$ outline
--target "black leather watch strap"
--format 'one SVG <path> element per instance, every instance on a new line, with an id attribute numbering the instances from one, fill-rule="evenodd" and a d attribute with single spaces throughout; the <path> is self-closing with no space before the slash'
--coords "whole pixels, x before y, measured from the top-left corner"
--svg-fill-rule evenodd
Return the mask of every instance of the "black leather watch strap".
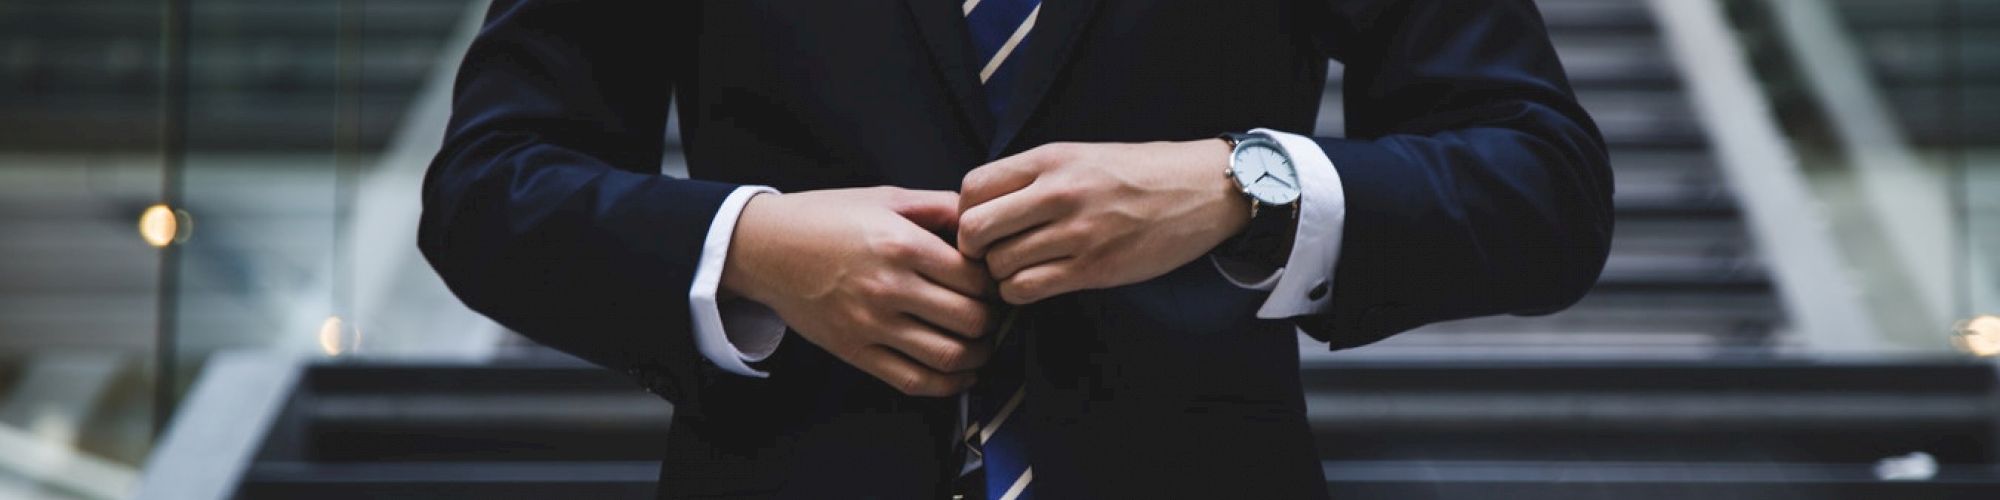
<path id="1" fill-rule="evenodd" d="M 1284 266 L 1289 257 L 1290 251 L 1296 235 L 1296 205 L 1277 207 L 1267 205 L 1261 208 L 1241 232 L 1227 240 L 1218 249 L 1218 255 L 1223 258 L 1275 268 Z"/>

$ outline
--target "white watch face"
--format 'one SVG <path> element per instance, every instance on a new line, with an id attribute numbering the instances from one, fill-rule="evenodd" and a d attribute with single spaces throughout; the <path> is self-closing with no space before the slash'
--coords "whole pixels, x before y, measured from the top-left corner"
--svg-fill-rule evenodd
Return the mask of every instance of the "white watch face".
<path id="1" fill-rule="evenodd" d="M 1261 143 L 1247 144 L 1236 151 L 1232 165 L 1232 174 L 1240 187 L 1255 200 L 1269 205 L 1284 205 L 1293 203 L 1300 195 L 1297 171 L 1291 161 L 1273 145 Z"/>

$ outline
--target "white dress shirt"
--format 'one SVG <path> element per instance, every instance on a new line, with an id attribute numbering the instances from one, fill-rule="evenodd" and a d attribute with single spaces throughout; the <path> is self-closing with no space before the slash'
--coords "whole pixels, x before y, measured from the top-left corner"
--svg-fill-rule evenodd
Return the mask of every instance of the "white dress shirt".
<path id="1" fill-rule="evenodd" d="M 1284 266 L 1265 275 L 1211 259 L 1218 272 L 1237 287 L 1272 292 L 1257 313 L 1258 318 L 1275 319 L 1320 313 L 1330 308 L 1333 274 L 1340 250 L 1345 216 L 1345 196 L 1337 170 L 1323 150 L 1311 138 L 1265 129 L 1254 130 L 1275 137 L 1297 167 L 1301 192 L 1300 211 L 1294 243 Z M 695 344 L 704 357 L 728 372 L 751 377 L 768 377 L 768 373 L 750 367 L 748 363 L 761 361 L 778 348 L 787 327 L 769 307 L 740 297 L 719 296 L 720 277 L 739 215 L 752 196 L 777 191 L 767 186 L 742 186 L 726 198 L 711 224 L 689 294 Z"/>

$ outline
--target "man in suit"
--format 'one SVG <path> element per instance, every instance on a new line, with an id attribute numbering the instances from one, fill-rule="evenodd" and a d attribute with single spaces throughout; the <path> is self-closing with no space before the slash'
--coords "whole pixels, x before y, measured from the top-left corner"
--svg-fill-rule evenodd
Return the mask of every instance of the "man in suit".
<path id="1" fill-rule="evenodd" d="M 698 0 L 649 2 L 498 0 L 459 71 L 450 130 L 426 180 L 420 247 L 466 304 L 535 340 L 624 373 L 676 405 L 661 475 L 664 497 L 932 498 L 1320 497 L 1326 490 L 1301 400 L 1296 332 L 1346 349 L 1430 322 L 1483 315 L 1553 313 L 1581 298 L 1602 268 L 1611 231 L 1609 170 L 1600 133 L 1576 101 L 1530 0 Z M 1345 63 L 1346 137 L 1310 137 L 1330 57 Z M 659 176 L 669 102 L 677 102 L 691 180 Z"/>

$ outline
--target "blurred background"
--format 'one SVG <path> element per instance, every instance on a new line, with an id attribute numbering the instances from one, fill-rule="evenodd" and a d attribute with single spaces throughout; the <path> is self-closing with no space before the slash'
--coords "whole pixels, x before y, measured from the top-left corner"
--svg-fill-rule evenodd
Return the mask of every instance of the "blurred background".
<path id="1" fill-rule="evenodd" d="M 485 7 L 482 0 L 0 0 L 0 498 L 648 498 L 671 407 L 622 379 L 526 341 L 468 310 L 447 292 L 415 250 L 419 181 L 446 123 L 452 75 Z M 1618 236 L 1602 281 L 1579 306 L 1551 317 L 1479 319 L 1434 325 L 1364 349 L 1335 353 L 1307 343 L 1302 375 L 1331 493 L 1353 498 L 2000 498 L 2000 317 L 2000 194 L 2000 2 L 1985 0 L 1539 0 L 1551 33 L 1582 99 L 1610 140 L 1617 181 Z M 1317 132 L 1343 133 L 1339 85 L 1328 85 Z M 669 152 L 662 173 L 682 175 L 682 159 Z"/>

